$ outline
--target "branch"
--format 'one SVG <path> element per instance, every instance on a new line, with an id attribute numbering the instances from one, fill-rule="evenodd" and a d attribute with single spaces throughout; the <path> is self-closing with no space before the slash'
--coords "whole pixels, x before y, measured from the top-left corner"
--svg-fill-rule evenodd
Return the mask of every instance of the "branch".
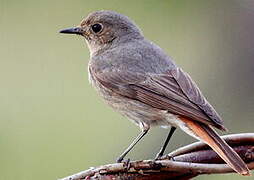
<path id="1" fill-rule="evenodd" d="M 180 148 L 163 157 L 161 160 L 150 160 L 134 161 L 127 163 L 119 163 L 104 165 L 94 168 L 92 168 L 62 179 L 60 180 L 83 180 L 81 179 L 90 180 L 98 180 L 119 179 L 124 180 L 135 179 L 139 180 L 166 179 L 172 179 L 185 180 L 190 179 L 196 176 L 204 174 L 213 174 L 230 173 L 234 172 L 218 155 L 205 144 L 201 142 L 197 142 Z M 222 136 L 225 141 L 236 151 L 247 164 L 250 169 L 254 169 L 254 133 L 246 133 L 242 134 L 236 134 L 232 135 Z M 173 157 L 170 161 L 168 157 Z"/>

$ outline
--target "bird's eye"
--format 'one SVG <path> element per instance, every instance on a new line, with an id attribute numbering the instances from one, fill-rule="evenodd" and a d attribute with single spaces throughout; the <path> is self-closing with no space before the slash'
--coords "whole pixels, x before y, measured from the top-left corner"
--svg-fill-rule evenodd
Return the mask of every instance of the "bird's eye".
<path id="1" fill-rule="evenodd" d="M 95 25 L 91 25 L 93 26 L 91 27 L 93 31 L 93 32 L 97 33 L 101 31 L 102 29 L 102 25 L 100 24 L 93 24 Z"/>

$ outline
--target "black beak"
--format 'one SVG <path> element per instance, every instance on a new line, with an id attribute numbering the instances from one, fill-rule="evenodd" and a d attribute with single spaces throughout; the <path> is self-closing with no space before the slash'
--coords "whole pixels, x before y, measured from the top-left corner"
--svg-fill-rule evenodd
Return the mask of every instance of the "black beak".
<path id="1" fill-rule="evenodd" d="M 71 34 L 75 34 L 82 35 L 82 29 L 80 27 L 76 27 L 74 28 L 70 28 L 59 31 L 59 33 Z"/>

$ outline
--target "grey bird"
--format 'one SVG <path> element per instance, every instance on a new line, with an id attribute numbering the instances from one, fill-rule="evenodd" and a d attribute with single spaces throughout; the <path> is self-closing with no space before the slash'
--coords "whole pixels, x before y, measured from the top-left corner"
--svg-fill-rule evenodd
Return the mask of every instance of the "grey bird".
<path id="1" fill-rule="evenodd" d="M 245 175 L 250 175 L 249 169 L 236 152 L 214 131 L 212 127 L 222 130 L 227 130 L 224 126 L 221 118 L 212 106 L 208 102 L 190 76 L 175 64 L 170 57 L 165 54 L 162 49 L 145 38 L 136 24 L 127 17 L 118 13 L 111 11 L 98 11 L 90 14 L 76 27 L 62 30 L 60 33 L 65 33 L 81 35 L 85 39 L 90 51 L 90 58 L 88 70 L 91 83 L 103 98 L 112 108 L 128 118 L 140 127 L 141 132 L 131 144 L 116 161 L 121 162 L 127 154 L 149 130 L 152 126 L 171 127 L 170 131 L 162 147 L 156 157 L 157 160 L 162 156 L 168 143 L 177 126 L 191 136 L 206 143 L 233 169 L 240 174 Z"/>

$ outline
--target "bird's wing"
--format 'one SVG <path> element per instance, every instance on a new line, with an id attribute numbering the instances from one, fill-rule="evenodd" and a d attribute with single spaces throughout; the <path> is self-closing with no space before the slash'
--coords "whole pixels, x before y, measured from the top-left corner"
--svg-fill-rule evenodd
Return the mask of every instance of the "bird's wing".
<path id="1" fill-rule="evenodd" d="M 206 99 L 199 89 L 198 87 L 188 74 L 185 72 L 180 68 L 177 68 L 173 70 L 172 69 L 171 73 L 181 89 L 186 96 L 191 102 L 195 104 L 215 123 L 223 126 L 223 122 L 221 118 L 212 106 Z"/>
<path id="2" fill-rule="evenodd" d="M 110 71 L 98 73 L 94 74 L 95 78 L 104 86 L 109 89 L 118 94 L 141 102 L 151 106 L 158 109 L 165 110 L 171 113 L 182 116 L 187 117 L 192 119 L 203 123 L 212 125 L 222 130 L 226 130 L 220 117 L 214 109 L 208 102 L 202 94 L 195 83 L 192 80 L 188 74 L 183 71 L 179 68 L 175 68 L 166 72 L 162 74 L 158 74 L 146 73 L 144 74 L 140 73 L 116 70 L 117 71 Z"/>

